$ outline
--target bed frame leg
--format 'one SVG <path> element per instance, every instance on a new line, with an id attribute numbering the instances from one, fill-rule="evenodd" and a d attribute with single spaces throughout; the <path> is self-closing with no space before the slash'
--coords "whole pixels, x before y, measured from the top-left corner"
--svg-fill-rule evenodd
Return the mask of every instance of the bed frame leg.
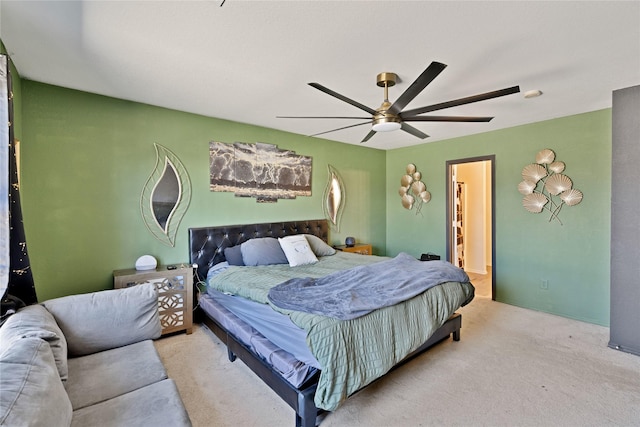
<path id="1" fill-rule="evenodd" d="M 452 335 L 453 341 L 460 341 L 460 329 L 456 329 L 458 330 L 453 331 Z"/>
<path id="2" fill-rule="evenodd" d="M 298 410 L 296 413 L 296 427 L 316 427 L 316 420 L 318 412 L 314 402 L 315 390 L 315 386 L 311 390 L 307 389 L 298 394 Z"/>
<path id="3" fill-rule="evenodd" d="M 236 356 L 228 347 L 227 350 L 228 358 L 230 362 L 234 362 L 236 360 Z"/>

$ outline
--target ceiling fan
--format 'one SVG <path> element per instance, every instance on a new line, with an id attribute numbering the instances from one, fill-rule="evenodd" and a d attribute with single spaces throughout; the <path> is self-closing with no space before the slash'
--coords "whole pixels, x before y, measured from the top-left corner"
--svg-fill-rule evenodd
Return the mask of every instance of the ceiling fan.
<path id="1" fill-rule="evenodd" d="M 406 122 L 426 122 L 430 121 L 443 122 L 489 122 L 494 117 L 448 116 L 422 116 L 421 114 L 457 106 L 495 98 L 519 92 L 519 86 L 512 87 L 449 101 L 409 110 L 402 110 L 446 68 L 445 64 L 433 61 L 421 74 L 400 96 L 393 104 L 388 100 L 388 88 L 394 86 L 397 80 L 397 75 L 389 72 L 380 73 L 377 77 L 377 85 L 384 88 L 384 100 L 381 106 L 376 109 L 371 108 L 329 89 L 318 83 L 307 83 L 311 86 L 321 91 L 360 109 L 370 114 L 370 117 L 321 116 L 276 116 L 280 118 L 329 119 L 362 119 L 367 121 L 315 134 L 309 136 L 316 136 L 361 125 L 372 124 L 372 128 L 361 142 L 365 142 L 378 132 L 386 132 L 400 129 L 422 139 L 429 136 Z"/>

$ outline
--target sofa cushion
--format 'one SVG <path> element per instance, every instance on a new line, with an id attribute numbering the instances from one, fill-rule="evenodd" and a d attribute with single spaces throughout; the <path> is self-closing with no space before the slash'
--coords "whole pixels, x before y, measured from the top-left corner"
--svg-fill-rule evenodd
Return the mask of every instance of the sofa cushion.
<path id="1" fill-rule="evenodd" d="M 73 408 L 75 410 L 110 399 L 167 378 L 165 369 L 152 341 L 149 340 L 77 358 L 69 358 L 69 378 L 65 384 L 66 389 Z"/>
<path id="2" fill-rule="evenodd" d="M 190 420 L 174 382 L 170 378 L 162 381 L 103 402 L 74 411 L 71 426 L 76 427 L 132 426 L 143 427 L 172 426 L 171 427 L 191 426 Z"/>
<path id="3" fill-rule="evenodd" d="M 42 303 L 53 316 L 65 335 L 70 356 L 77 356 L 89 354 L 146 340 L 161 337 L 161 328 L 158 311 L 158 292 L 156 286 L 150 282 L 128 288 L 108 290 L 85 294 L 73 295 L 46 301 Z"/>
<path id="4" fill-rule="evenodd" d="M 67 343 L 64 335 L 51 314 L 41 305 L 36 304 L 22 308 L 16 313 L 9 317 L 0 329 L 0 342 L 4 343 L 12 341 L 15 337 L 38 337 L 48 342 L 52 350 L 58 372 L 61 379 L 66 380 L 68 375 L 67 358 Z"/>
<path id="5" fill-rule="evenodd" d="M 72 418 L 72 407 L 59 376 L 50 344 L 42 339 L 34 337 L 16 338 L 9 342 L 3 341 L 0 356 L 0 425 L 13 426 L 69 426 Z"/>

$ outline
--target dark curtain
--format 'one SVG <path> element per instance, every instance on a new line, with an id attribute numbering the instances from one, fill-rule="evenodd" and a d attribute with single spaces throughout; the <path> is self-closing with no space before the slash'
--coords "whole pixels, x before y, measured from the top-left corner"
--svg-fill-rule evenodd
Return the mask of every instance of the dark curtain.
<path id="1" fill-rule="evenodd" d="M 8 59 L 6 55 L 0 55 L 3 70 L 6 77 L 3 82 L 6 86 L 6 98 L 0 101 L 7 103 L 8 117 L 8 142 L 9 152 L 8 159 L 9 187 L 8 191 L 9 223 L 9 264 L 7 290 L 2 298 L 2 317 L 23 305 L 29 305 L 37 302 L 37 298 L 31 269 L 28 255 L 21 208 L 17 168 L 13 122 L 13 98 L 10 72 Z"/>

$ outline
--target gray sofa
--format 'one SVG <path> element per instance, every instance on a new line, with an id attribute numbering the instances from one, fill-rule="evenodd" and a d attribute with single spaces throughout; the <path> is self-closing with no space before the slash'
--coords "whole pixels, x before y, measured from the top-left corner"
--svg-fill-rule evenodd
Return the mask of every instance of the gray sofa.
<path id="1" fill-rule="evenodd" d="M 151 340 L 160 337 L 161 329 L 158 313 L 157 289 L 152 283 L 133 287 L 64 297 L 25 307 L 7 319 L 0 329 L 0 426 L 154 426 L 192 426 L 173 379 L 169 379 L 161 360 Z"/>

